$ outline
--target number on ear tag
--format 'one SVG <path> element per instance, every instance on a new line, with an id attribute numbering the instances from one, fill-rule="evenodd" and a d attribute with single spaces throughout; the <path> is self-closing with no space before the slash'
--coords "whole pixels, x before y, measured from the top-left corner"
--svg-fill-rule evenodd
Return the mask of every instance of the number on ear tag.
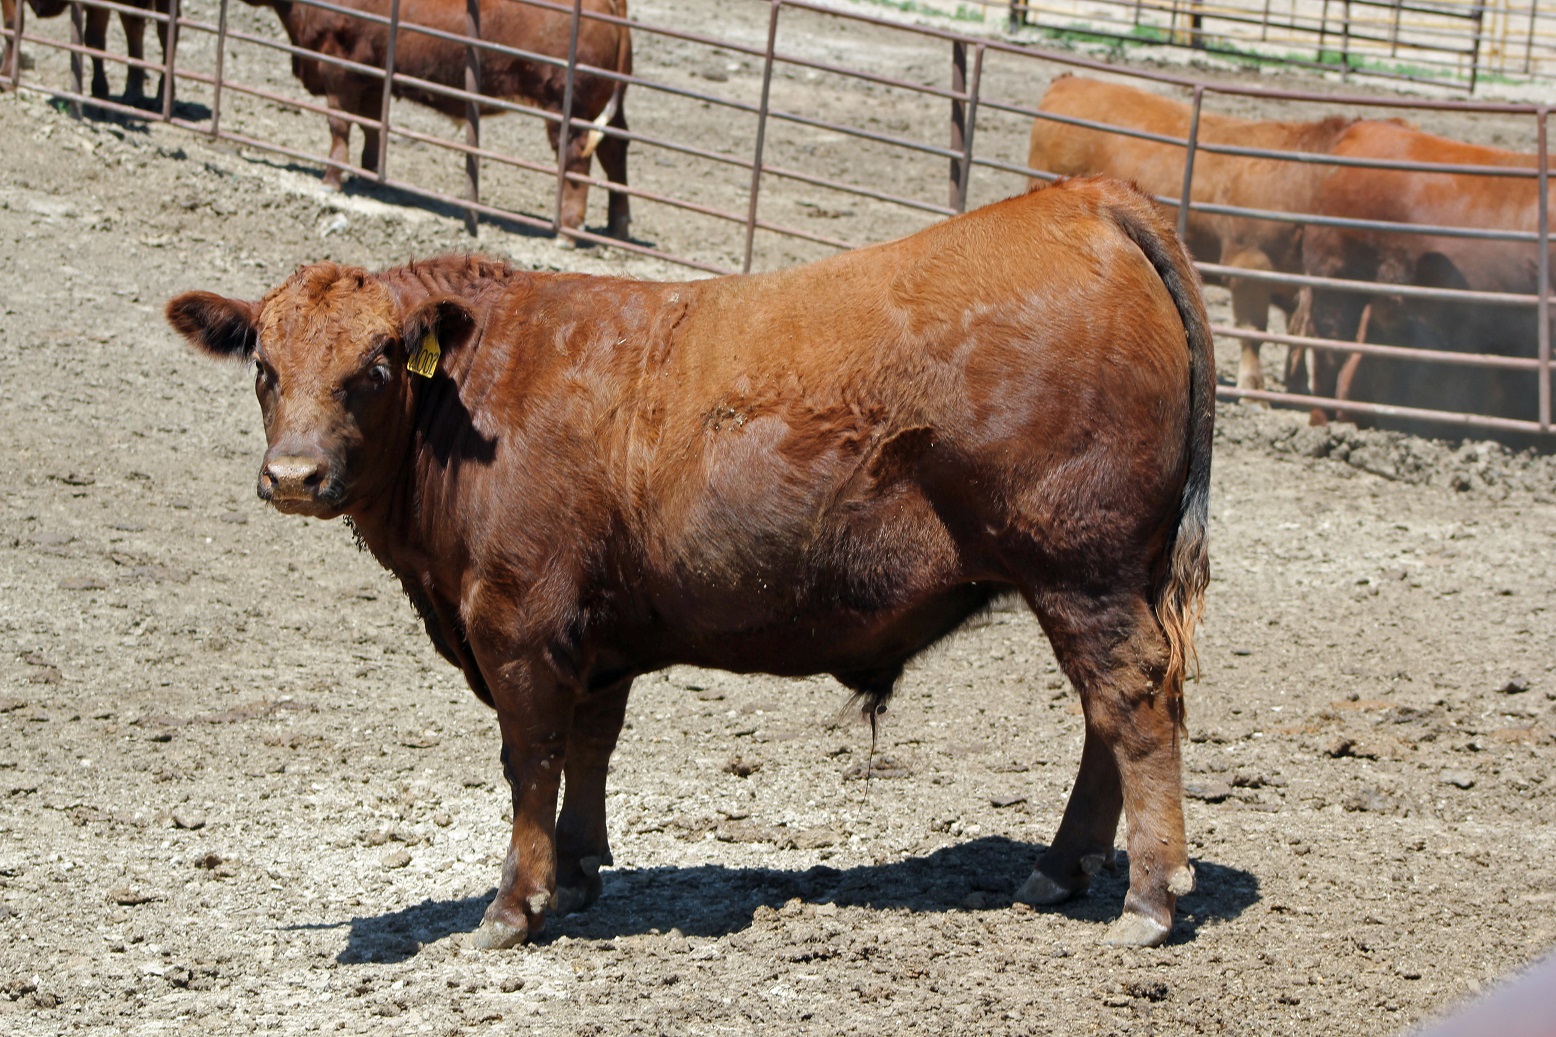
<path id="1" fill-rule="evenodd" d="M 431 378 L 435 372 L 441 353 L 435 332 L 429 330 L 422 340 L 419 348 L 410 358 L 407 365 L 409 371 L 422 377 Z"/>

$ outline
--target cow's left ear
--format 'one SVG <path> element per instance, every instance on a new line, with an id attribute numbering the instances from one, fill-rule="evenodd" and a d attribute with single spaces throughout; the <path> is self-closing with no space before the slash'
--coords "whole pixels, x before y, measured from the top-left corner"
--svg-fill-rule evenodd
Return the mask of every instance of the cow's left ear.
<path id="1" fill-rule="evenodd" d="M 453 296 L 438 296 L 421 302 L 411 309 L 402 321 L 401 332 L 402 340 L 414 359 L 429 334 L 435 337 L 438 353 L 447 353 L 461 349 L 475 332 L 475 317 L 463 301 Z"/>

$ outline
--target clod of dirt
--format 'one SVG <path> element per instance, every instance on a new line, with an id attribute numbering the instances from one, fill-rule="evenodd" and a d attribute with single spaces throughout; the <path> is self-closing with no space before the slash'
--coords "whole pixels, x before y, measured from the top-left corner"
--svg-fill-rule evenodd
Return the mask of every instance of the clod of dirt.
<path id="1" fill-rule="evenodd" d="M 731 757 L 724 767 L 725 772 L 742 778 L 747 777 L 761 769 L 762 765 L 761 761 L 750 761 L 737 754 Z"/>
<path id="2" fill-rule="evenodd" d="M 1498 690 L 1504 694 L 1520 694 L 1526 692 L 1530 689 L 1530 684 L 1528 680 L 1521 675 L 1514 675 Z"/>
<path id="3" fill-rule="evenodd" d="M 993 807 L 1000 809 L 1027 802 L 1027 796 L 1018 794 L 1010 794 L 991 797 L 990 802 Z"/>
<path id="4" fill-rule="evenodd" d="M 1439 779 L 1444 783 L 1463 789 L 1471 789 L 1476 783 L 1476 777 L 1469 771 L 1451 769 L 1442 771 Z"/>
<path id="5" fill-rule="evenodd" d="M 206 826 L 206 819 L 199 814 L 183 810 L 178 810 L 173 812 L 171 819 L 174 826 L 179 829 L 188 830 L 197 830 Z"/>
<path id="6" fill-rule="evenodd" d="M 108 898 L 111 902 L 121 906 L 134 906 L 157 901 L 163 898 L 159 895 L 137 890 L 130 887 L 115 887 L 109 891 Z"/>
<path id="7" fill-rule="evenodd" d="M 412 862 L 412 855 L 404 849 L 398 849 L 386 855 L 382 860 L 382 866 L 387 870 L 393 870 L 405 868 Z"/>
<path id="8" fill-rule="evenodd" d="M 1184 783 L 1184 793 L 1187 797 L 1211 803 L 1219 803 L 1231 796 L 1232 788 L 1227 782 L 1219 780 L 1213 780 L 1208 782 L 1198 783 Z"/>

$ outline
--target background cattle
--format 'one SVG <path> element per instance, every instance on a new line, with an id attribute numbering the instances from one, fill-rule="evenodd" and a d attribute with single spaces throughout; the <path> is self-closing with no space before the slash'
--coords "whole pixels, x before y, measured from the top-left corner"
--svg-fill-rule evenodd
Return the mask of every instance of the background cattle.
<path id="1" fill-rule="evenodd" d="M 1067 175 L 1102 173 L 1131 179 L 1152 195 L 1176 198 L 1181 194 L 1186 150 L 1183 146 L 1141 139 L 1037 118 L 1031 132 L 1028 165 L 1033 169 Z M 1302 213 L 1310 211 L 1324 167 L 1290 161 L 1250 158 L 1199 151 L 1196 155 L 1191 197 L 1194 202 Z M 1065 74 L 1052 82 L 1038 106 L 1042 112 L 1187 139 L 1191 120 L 1190 106 L 1138 88 Z M 1187 245 L 1198 260 L 1255 270 L 1295 273 L 1301 271 L 1300 224 L 1190 211 L 1186 229 Z M 1327 152 L 1350 121 L 1338 118 L 1309 122 L 1240 119 L 1206 112 L 1200 115 L 1199 141 L 1298 152 Z M 1272 302 L 1290 314 L 1295 305 L 1295 293 L 1281 292 L 1266 283 L 1233 279 L 1230 283 L 1236 324 L 1265 331 Z M 1264 388 L 1257 341 L 1244 341 L 1237 382 L 1241 388 Z"/>
<path id="2" fill-rule="evenodd" d="M 537 6 L 517 0 L 485 0 L 480 5 L 480 37 L 486 41 L 563 60 L 560 66 L 487 50 L 480 51 L 480 92 L 485 96 L 520 100 L 553 113 L 562 111 L 571 32 L 571 8 Z M 461 0 L 402 0 L 395 49 L 395 72 L 447 87 L 465 87 L 466 46 L 415 30 L 420 25 L 456 35 L 466 34 L 466 4 Z M 284 0 L 247 0 L 276 11 L 293 46 L 370 66 L 385 67 L 388 25 Z M 330 108 L 377 121 L 382 114 L 382 78 L 322 62 L 294 56 L 292 71 L 312 94 L 325 97 Z M 584 0 L 577 53 L 578 63 L 625 74 L 631 71 L 630 35 L 627 28 L 587 17 L 590 12 L 626 17 L 626 0 Z M 569 133 L 566 171 L 587 176 L 596 150 L 607 180 L 625 187 L 627 140 L 590 131 Z M 573 114 L 619 129 L 626 129 L 622 83 L 581 73 L 574 80 Z M 330 118 L 331 162 L 323 177 L 326 187 L 339 188 L 348 153 L 350 120 Z M 456 120 L 465 117 L 466 102 L 395 80 L 395 94 L 433 108 Z M 565 228 L 582 227 L 586 211 L 588 185 L 566 183 L 560 221 Z M 610 191 L 608 232 L 625 238 L 630 220 L 629 200 L 625 191 Z M 379 162 L 379 130 L 365 126 L 361 166 L 373 170 Z M 339 5 L 388 19 L 391 0 L 341 0 Z M 555 152 L 560 138 L 558 123 L 547 122 L 547 136 Z"/>
<path id="3" fill-rule="evenodd" d="M 208 354 L 254 358 L 267 441 L 258 492 L 283 512 L 350 519 L 363 544 L 401 580 L 439 650 L 497 712 L 515 819 L 501 885 L 479 933 L 485 947 L 511 946 L 600 893 L 599 867 L 608 862 L 605 780 L 634 677 L 682 662 L 742 672 L 830 673 L 873 710 L 892 693 L 906 663 L 1004 593 L 1020 593 L 1037 614 L 1085 709 L 1085 738 L 1078 775 L 1055 839 L 1018 895 L 1031 903 L 1055 903 L 1083 891 L 1112 849 L 1121 809 L 1126 819 L 1130 888 L 1110 942 L 1150 946 L 1168 937 L 1176 899 L 1194 887 L 1183 831 L 1180 767 L 1182 683 L 1208 577 L 1206 538 L 1215 374 L 1208 323 L 1189 258 L 1156 205 L 1121 182 L 1077 179 L 960 216 L 907 238 L 780 273 L 675 284 L 528 272 L 485 261 L 451 257 L 375 274 L 325 263 L 303 269 L 257 304 L 194 291 L 169 302 L 169 322 Z"/>
<path id="4" fill-rule="evenodd" d="M 85 6 L 82 40 L 86 47 L 99 51 L 106 50 L 107 31 L 111 12 L 101 7 Z M 121 10 L 119 15 L 129 57 L 136 60 L 145 60 L 144 39 L 145 18 Z M 145 92 L 146 70 L 133 64 L 126 67 L 125 104 L 142 105 L 148 101 Z M 93 55 L 91 59 L 92 73 L 90 87 L 92 97 L 106 99 L 110 94 L 104 59 Z M 70 7 L 69 0 L 26 0 L 35 17 L 50 18 L 64 14 Z M 21 49 L 9 36 L 4 43 L 4 54 L 0 56 L 0 77 L 10 77 L 14 71 L 12 62 L 21 60 Z M 6 29 L 15 32 L 17 0 L 0 0 L 0 8 Z M 167 0 L 120 0 L 127 6 L 167 13 Z M 158 35 L 165 58 L 168 32 L 166 22 L 157 22 Z"/>
<path id="5" fill-rule="evenodd" d="M 1538 292 L 1538 246 L 1528 243 L 1313 225 L 1307 229 L 1302 253 L 1307 274 L 1394 284 L 1521 293 Z M 1534 232 L 1538 229 L 1539 193 L 1536 178 L 1337 167 L 1322 182 L 1314 210 L 1322 215 L 1417 225 Z M 1316 336 L 1452 351 L 1534 357 L 1537 331 L 1534 309 L 1444 302 L 1315 289 L 1310 318 Z M 1498 371 L 1377 357 L 1349 361 L 1334 353 L 1315 351 L 1312 380 L 1315 394 L 1376 402 L 1531 419 L 1537 418 L 1538 380 L 1528 372 Z M 1410 162 L 1535 169 L 1537 156 L 1454 141 L 1394 123 L 1362 122 L 1348 128 L 1334 144 L 1336 156 Z M 1442 433 L 1444 427 L 1411 422 L 1411 430 Z"/>

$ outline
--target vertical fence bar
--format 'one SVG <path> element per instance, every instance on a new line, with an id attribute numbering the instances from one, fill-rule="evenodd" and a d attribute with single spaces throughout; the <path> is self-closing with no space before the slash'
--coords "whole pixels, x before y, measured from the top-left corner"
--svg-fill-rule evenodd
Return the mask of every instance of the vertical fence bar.
<path id="1" fill-rule="evenodd" d="M 582 15 L 581 10 L 582 0 L 574 0 L 571 21 L 568 60 L 565 72 L 564 93 L 557 139 L 557 182 L 555 214 L 553 224 L 555 232 L 559 235 L 564 234 L 563 215 L 568 184 L 567 175 L 567 161 L 572 133 L 572 113 L 576 84 L 577 54 Z"/>
<path id="2" fill-rule="evenodd" d="M 1185 164 L 1180 197 L 1177 227 L 1180 238 L 1187 239 L 1187 226 L 1194 168 L 1197 149 L 1197 138 L 1201 114 L 1204 86 L 1196 85 L 1194 89 L 1189 131 L 1186 146 Z"/>
<path id="3" fill-rule="evenodd" d="M 1539 292 L 1537 340 L 1539 361 L 1538 411 L 1541 430 L 1547 432 L 1551 431 L 1551 381 L 1552 365 L 1550 333 L 1550 239 L 1548 194 L 1549 178 L 1549 159 L 1547 129 L 1549 109 L 1541 105 L 1537 112 L 1539 161 L 1539 255 L 1538 260 Z"/>
<path id="4" fill-rule="evenodd" d="M 985 54 L 985 45 L 979 42 L 975 48 L 972 74 L 967 90 L 968 98 L 966 112 L 966 120 L 959 181 L 957 187 L 960 203 L 957 207 L 958 211 L 965 211 L 968 194 L 980 91 L 982 66 Z"/>
<path id="5" fill-rule="evenodd" d="M 181 0 L 170 0 L 165 26 L 164 45 L 164 64 L 162 72 L 162 120 L 166 122 L 171 121 L 175 103 L 176 57 L 179 34 L 179 20 L 181 16 Z"/>
<path id="6" fill-rule="evenodd" d="M 221 0 L 216 47 L 216 54 L 210 135 L 214 139 L 219 137 L 219 127 L 224 79 L 224 67 L 226 44 L 228 29 L 228 7 L 230 0 Z"/>
<path id="7" fill-rule="evenodd" d="M 386 46 L 382 101 L 380 110 L 379 147 L 376 172 L 378 181 L 382 182 L 386 177 L 393 81 L 395 65 L 401 0 L 392 0 L 391 4 L 388 41 Z"/>
<path id="8" fill-rule="evenodd" d="M 1536 0 L 1530 0 L 1530 32 L 1523 42 L 1523 75 L 1529 75 L 1534 68 L 1534 24 L 1537 18 L 1537 9 Z M 20 4 L 17 8 L 17 14 L 20 14 Z"/>
<path id="9" fill-rule="evenodd" d="M 1475 26 L 1472 44 L 1471 61 L 1471 67 L 1469 79 L 1469 93 L 1473 95 L 1477 82 L 1482 49 L 1484 18 L 1484 7 L 1476 6 L 1474 13 L 1474 22 Z"/>
<path id="10" fill-rule="evenodd" d="M 481 83 L 480 66 L 481 58 L 479 49 L 475 41 L 479 40 L 481 31 L 480 0 L 466 0 L 465 33 L 468 38 L 465 50 L 465 90 L 472 95 L 480 93 Z M 465 156 L 466 176 L 466 197 L 470 202 L 479 203 L 480 162 L 478 155 L 468 151 Z M 480 105 L 476 99 L 466 101 L 466 144 L 473 149 L 480 147 Z M 465 225 L 468 234 L 475 236 L 478 232 L 479 214 L 474 208 L 466 209 Z"/>
<path id="11" fill-rule="evenodd" d="M 1393 0 L 1393 12 L 1391 21 L 1390 42 L 1390 57 L 1397 57 L 1398 53 L 1399 36 L 1403 4 L 1403 0 Z"/>
<path id="12" fill-rule="evenodd" d="M 951 120 L 950 149 L 960 153 L 964 151 L 966 135 L 966 108 L 965 93 L 967 85 L 967 65 L 966 44 L 963 39 L 952 40 L 951 87 Z M 949 163 L 950 184 L 949 189 L 949 206 L 957 212 L 965 211 L 965 183 L 963 173 L 963 157 L 953 157 Z"/>
<path id="13" fill-rule="evenodd" d="M 84 44 L 84 35 L 83 24 L 84 14 L 82 4 L 77 0 L 70 5 L 71 34 L 71 42 L 74 48 L 81 48 Z M 73 48 L 70 55 L 70 72 L 72 92 L 79 97 L 84 93 L 83 84 L 83 57 L 79 50 Z M 70 111 L 72 116 L 79 119 L 82 115 L 82 105 L 78 99 L 70 102 Z"/>
<path id="14" fill-rule="evenodd" d="M 751 269 L 767 122 L 770 103 L 770 90 L 775 58 L 776 37 L 782 0 L 771 0 L 769 29 L 767 37 L 761 97 L 759 105 L 757 131 L 752 168 L 746 225 L 746 236 L 742 272 L 749 273 Z"/>

